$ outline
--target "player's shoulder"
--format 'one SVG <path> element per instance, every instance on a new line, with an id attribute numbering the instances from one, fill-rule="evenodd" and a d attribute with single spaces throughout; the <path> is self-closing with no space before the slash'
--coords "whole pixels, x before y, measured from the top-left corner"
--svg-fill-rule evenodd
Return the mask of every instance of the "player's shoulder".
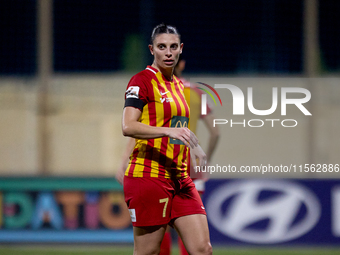
<path id="1" fill-rule="evenodd" d="M 147 74 L 146 70 L 142 70 L 144 71 L 141 71 L 136 74 L 132 76 L 131 81 L 142 80 L 144 81 L 145 80 L 149 77 L 148 72 Z"/>
<path id="2" fill-rule="evenodd" d="M 133 76 L 132 77 L 130 80 L 130 83 L 147 83 L 151 81 L 154 77 L 154 76 L 157 72 L 157 70 L 155 70 L 149 66 L 148 65 L 145 69 L 139 72 Z"/>

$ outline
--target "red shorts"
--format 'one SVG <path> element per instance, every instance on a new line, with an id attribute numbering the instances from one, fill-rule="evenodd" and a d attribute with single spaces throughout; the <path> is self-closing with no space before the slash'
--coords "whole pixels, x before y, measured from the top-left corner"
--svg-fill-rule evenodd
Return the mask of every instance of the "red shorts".
<path id="1" fill-rule="evenodd" d="M 202 201 L 191 178 L 180 179 L 176 180 L 164 179 L 149 177 L 145 177 L 141 178 L 137 177 L 132 177 L 124 176 L 124 187 L 125 201 L 129 209 L 130 214 L 133 226 L 151 226 L 168 224 L 176 218 L 187 215 L 198 214 L 206 214 Z"/>

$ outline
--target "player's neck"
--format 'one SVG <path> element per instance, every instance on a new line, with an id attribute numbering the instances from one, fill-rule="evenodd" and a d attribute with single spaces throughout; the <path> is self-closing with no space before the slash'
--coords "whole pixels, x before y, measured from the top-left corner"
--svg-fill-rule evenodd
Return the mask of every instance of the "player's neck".
<path id="1" fill-rule="evenodd" d="M 161 72 L 164 77 L 169 81 L 171 81 L 173 76 L 173 68 L 168 68 L 164 69 L 159 67 L 153 63 L 152 66 L 152 67 L 156 68 L 159 72 Z"/>

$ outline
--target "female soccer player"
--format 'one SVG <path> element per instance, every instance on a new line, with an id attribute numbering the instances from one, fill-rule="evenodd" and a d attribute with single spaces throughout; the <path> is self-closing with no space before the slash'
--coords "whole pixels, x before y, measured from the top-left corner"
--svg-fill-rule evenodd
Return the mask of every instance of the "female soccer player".
<path id="1" fill-rule="evenodd" d="M 208 226 L 204 207 L 195 186 L 187 173 L 187 166 L 189 147 L 193 165 L 198 160 L 200 165 L 206 164 L 206 155 L 198 144 L 198 138 L 188 129 L 189 115 L 189 108 L 185 100 L 183 92 L 184 87 L 181 81 L 173 75 L 174 68 L 183 49 L 179 34 L 174 27 L 162 24 L 155 27 L 152 33 L 149 49 L 154 58 L 153 64 L 131 78 L 126 90 L 122 124 L 123 135 L 135 138 L 135 143 L 124 178 L 124 188 L 125 200 L 128 206 L 132 221 L 134 233 L 134 254 L 158 254 L 160 250 L 160 245 L 168 224 L 172 225 L 180 235 L 189 254 L 212 254 L 212 248 L 210 243 Z"/>

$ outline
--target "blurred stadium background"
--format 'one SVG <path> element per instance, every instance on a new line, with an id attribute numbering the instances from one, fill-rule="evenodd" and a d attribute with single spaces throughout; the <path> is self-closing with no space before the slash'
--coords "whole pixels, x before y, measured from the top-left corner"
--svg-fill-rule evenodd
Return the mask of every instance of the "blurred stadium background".
<path id="1" fill-rule="evenodd" d="M 297 0 L 175 1 L 136 0 L 126 1 L 104 0 L 1 0 L 0 6 L 0 254 L 131 254 L 133 240 L 129 216 L 125 207 L 121 187 L 114 178 L 126 140 L 122 135 L 120 125 L 126 85 L 133 74 L 143 69 L 152 61 L 147 46 L 152 27 L 162 22 L 175 25 L 180 31 L 184 45 L 183 55 L 187 62 L 185 76 L 193 81 L 205 81 L 210 84 L 221 83 L 235 84 L 244 91 L 250 86 L 254 88 L 254 100 L 257 108 L 266 109 L 271 105 L 271 87 L 304 87 L 311 91 L 312 99 L 306 106 L 314 115 L 306 118 L 298 109 L 290 109 L 288 119 L 299 119 L 299 125 L 293 129 L 264 127 L 260 129 L 220 127 L 221 137 L 212 164 L 240 166 L 244 165 L 339 164 L 340 146 L 340 114 L 340 50 L 340 2 L 335 0 Z M 224 218 L 223 213 L 210 216 L 209 221 L 216 254 L 340 254 L 340 192 L 339 173 L 297 173 L 276 173 L 263 176 L 273 178 L 259 180 L 259 174 L 215 174 L 207 184 L 207 191 L 204 198 L 208 211 L 226 212 L 232 206 L 242 218 Z M 258 206 L 244 205 L 255 217 L 242 222 L 248 214 L 235 206 L 235 200 L 250 192 L 258 193 Z M 214 107 L 214 114 L 230 120 L 232 114 L 226 115 L 226 108 Z M 204 125 L 199 125 L 198 135 L 204 148 L 207 144 Z M 221 93 L 222 100 L 230 110 L 233 104 L 229 94 Z M 220 229 L 231 220 L 237 220 L 232 228 Z M 208 204 L 216 205 L 218 199 L 220 208 L 209 208 Z M 259 119 L 246 112 L 245 118 Z M 283 119 L 279 112 L 270 117 Z"/>

